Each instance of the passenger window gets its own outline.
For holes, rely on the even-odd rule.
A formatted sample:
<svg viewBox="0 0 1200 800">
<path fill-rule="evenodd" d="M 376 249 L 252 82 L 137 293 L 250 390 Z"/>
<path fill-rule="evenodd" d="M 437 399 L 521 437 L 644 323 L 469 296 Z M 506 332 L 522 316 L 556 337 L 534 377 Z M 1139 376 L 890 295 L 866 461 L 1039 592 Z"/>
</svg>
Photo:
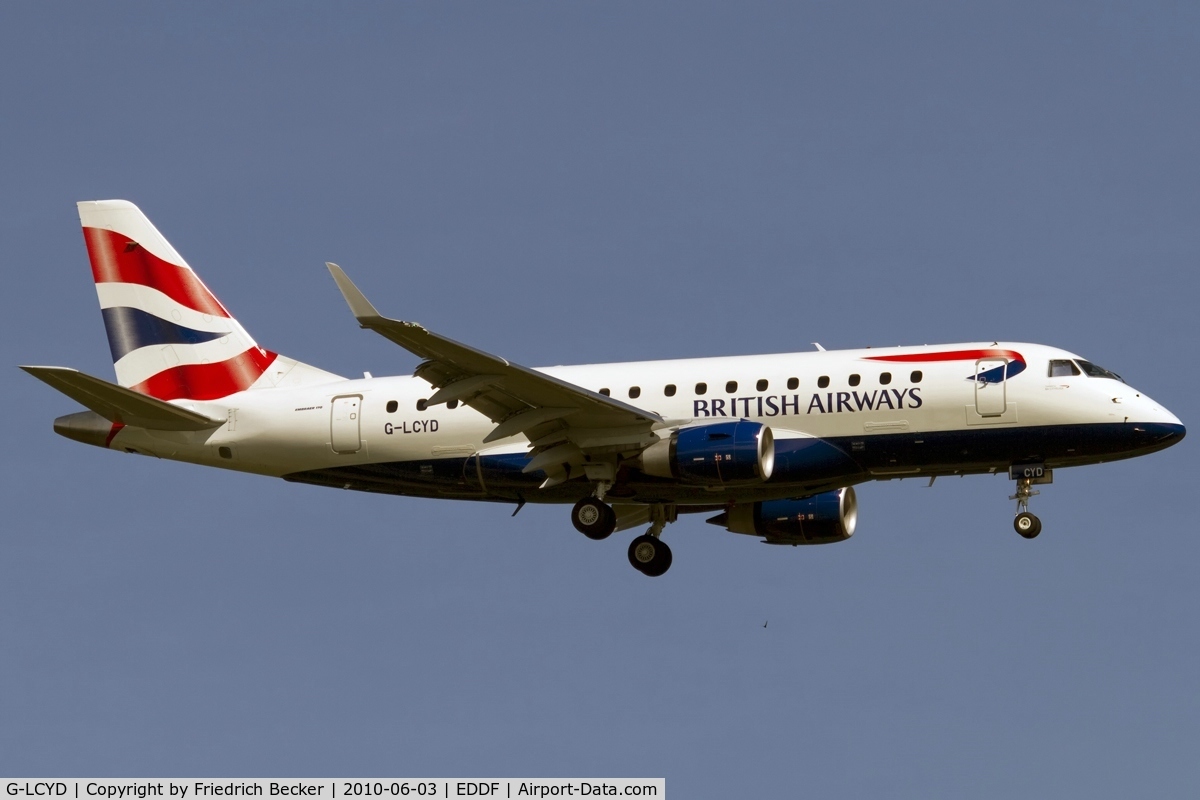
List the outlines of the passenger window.
<svg viewBox="0 0 1200 800">
<path fill-rule="evenodd" d="M 798 378 L 793 377 L 788 379 L 787 384 L 787 388 L 790 390 L 794 390 L 798 388 L 799 384 Z"/>
<path fill-rule="evenodd" d="M 695 384 L 695 395 L 702 395 L 706 394 L 707 390 L 707 384 L 703 382 Z"/>
<path fill-rule="evenodd" d="M 920 383 L 923 377 L 922 371 L 917 370 L 910 373 L 910 381 L 913 383 Z"/>
<path fill-rule="evenodd" d="M 458 407 L 459 401 L 457 400 L 451 400 L 447 402 L 447 408 L 452 410 Z"/>
<path fill-rule="evenodd" d="M 629 388 L 628 396 L 632 399 L 637 399 L 640 395 L 640 387 L 634 386 Z"/>
<path fill-rule="evenodd" d="M 668 397 L 672 397 L 676 394 L 677 388 L 674 384 L 669 384 L 664 387 L 664 395 Z"/>
<path fill-rule="evenodd" d="M 859 385 L 861 380 L 860 375 L 856 374 L 850 374 L 848 384 L 853 387 Z"/>
<path fill-rule="evenodd" d="M 737 381 L 728 381 L 725 386 L 725 392 L 731 394 L 737 391 L 738 385 Z"/>
<path fill-rule="evenodd" d="M 1076 376 L 1080 375 L 1080 371 L 1072 361 L 1064 359 L 1060 360 L 1051 360 L 1049 363 L 1048 377 L 1061 377 Z"/>
<path fill-rule="evenodd" d="M 768 390 L 769 382 L 765 379 L 761 379 L 757 381 L 756 390 L 760 392 Z"/>
<path fill-rule="evenodd" d="M 600 389 L 599 390 L 599 394 L 606 396 L 610 396 L 610 392 L 609 388 L 602 388 Z"/>
<path fill-rule="evenodd" d="M 826 388 L 829 386 L 830 380 L 828 376 L 822 376 L 818 378 L 818 388 Z"/>
<path fill-rule="evenodd" d="M 881 385 L 888 385 L 891 383 L 892 377 L 891 373 L 885 372 L 880 374 L 879 381 Z"/>
<path fill-rule="evenodd" d="M 427 408 L 427 399 L 425 398 L 417 400 L 416 407 L 418 411 L 425 411 Z"/>
<path fill-rule="evenodd" d="M 395 413 L 398 409 L 398 401 L 392 400 L 387 402 L 386 407 L 387 413 Z"/>
</svg>

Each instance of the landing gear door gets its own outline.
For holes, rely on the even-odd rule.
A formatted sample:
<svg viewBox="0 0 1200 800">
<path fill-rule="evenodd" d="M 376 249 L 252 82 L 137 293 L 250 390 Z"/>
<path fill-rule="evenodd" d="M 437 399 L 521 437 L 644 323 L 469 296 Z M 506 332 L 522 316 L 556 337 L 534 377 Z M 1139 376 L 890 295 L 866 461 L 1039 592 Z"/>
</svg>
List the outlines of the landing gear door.
<svg viewBox="0 0 1200 800">
<path fill-rule="evenodd" d="M 1001 358 L 986 358 L 976 361 L 975 384 L 974 388 L 976 412 L 982 417 L 995 417 L 1004 415 L 1007 408 L 1006 395 L 1006 371 L 1008 360 Z"/>
<path fill-rule="evenodd" d="M 343 454 L 356 453 L 361 447 L 360 424 L 362 397 L 356 395 L 333 398 L 331 409 L 331 446 L 336 453 Z"/>
</svg>

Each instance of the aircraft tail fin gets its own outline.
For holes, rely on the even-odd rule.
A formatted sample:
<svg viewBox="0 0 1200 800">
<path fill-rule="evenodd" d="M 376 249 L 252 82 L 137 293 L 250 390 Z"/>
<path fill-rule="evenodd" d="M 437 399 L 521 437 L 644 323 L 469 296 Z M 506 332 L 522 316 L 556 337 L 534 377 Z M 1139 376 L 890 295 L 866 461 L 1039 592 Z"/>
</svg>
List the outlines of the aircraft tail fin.
<svg viewBox="0 0 1200 800">
<path fill-rule="evenodd" d="M 184 399 L 214 400 L 251 388 L 279 385 L 285 376 L 293 377 L 288 383 L 336 380 L 337 376 L 303 365 L 260 347 L 208 289 L 182 257 L 134 204 L 123 200 L 78 202 L 78 209 L 119 386 L 162 400 Z"/>
</svg>

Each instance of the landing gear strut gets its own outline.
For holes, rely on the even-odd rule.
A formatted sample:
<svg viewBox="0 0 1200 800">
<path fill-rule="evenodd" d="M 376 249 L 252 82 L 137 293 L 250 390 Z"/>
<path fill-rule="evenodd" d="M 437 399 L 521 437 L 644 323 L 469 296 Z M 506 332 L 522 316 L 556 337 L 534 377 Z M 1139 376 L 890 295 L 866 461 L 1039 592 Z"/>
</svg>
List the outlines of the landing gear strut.
<svg viewBox="0 0 1200 800">
<path fill-rule="evenodd" d="M 1030 497 L 1040 493 L 1031 489 L 1034 479 L 1030 477 L 1017 477 L 1017 493 L 1009 498 L 1017 501 L 1017 512 L 1014 520 L 1014 527 L 1017 533 L 1027 539 L 1033 539 L 1040 534 L 1042 527 L 1040 519 L 1028 511 L 1028 501 Z"/>
</svg>

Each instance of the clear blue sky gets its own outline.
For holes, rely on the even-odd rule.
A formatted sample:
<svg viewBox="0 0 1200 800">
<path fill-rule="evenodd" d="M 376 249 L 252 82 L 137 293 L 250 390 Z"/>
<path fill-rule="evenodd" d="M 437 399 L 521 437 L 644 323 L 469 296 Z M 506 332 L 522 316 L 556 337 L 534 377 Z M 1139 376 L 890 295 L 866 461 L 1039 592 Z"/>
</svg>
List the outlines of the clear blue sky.
<svg viewBox="0 0 1200 800">
<path fill-rule="evenodd" d="M 344 375 L 408 373 L 416 360 L 355 325 L 322 264 L 339 261 L 382 309 L 529 365 L 902 344 L 1008 339 L 1062 345 L 1120 373 L 1198 428 L 1197 297 L 1200 286 L 1200 11 L 1183 3 L 634 4 L 5 4 L 0 12 L 0 236 L 6 263 L 0 335 L 7 441 L 0 457 L 0 775 L 666 776 L 672 797 L 1187 796 L 1200 788 L 1200 667 L 1195 439 L 1145 459 L 1062 472 L 1034 503 L 1046 531 L 1031 543 L 1012 532 L 1011 484 L 1000 477 L 863 485 L 859 531 L 850 543 L 814 548 L 770 548 L 689 519 L 668 529 L 676 564 L 665 578 L 648 581 L 625 563 L 626 535 L 594 543 L 573 531 L 564 508 L 509 507 L 368 496 L 104 452 L 54 436 L 51 419 L 76 407 L 15 368 L 17 363 L 67 364 L 107 378 L 113 375 L 74 206 L 78 199 L 124 198 L 137 202 L 262 345 Z"/>
</svg>

